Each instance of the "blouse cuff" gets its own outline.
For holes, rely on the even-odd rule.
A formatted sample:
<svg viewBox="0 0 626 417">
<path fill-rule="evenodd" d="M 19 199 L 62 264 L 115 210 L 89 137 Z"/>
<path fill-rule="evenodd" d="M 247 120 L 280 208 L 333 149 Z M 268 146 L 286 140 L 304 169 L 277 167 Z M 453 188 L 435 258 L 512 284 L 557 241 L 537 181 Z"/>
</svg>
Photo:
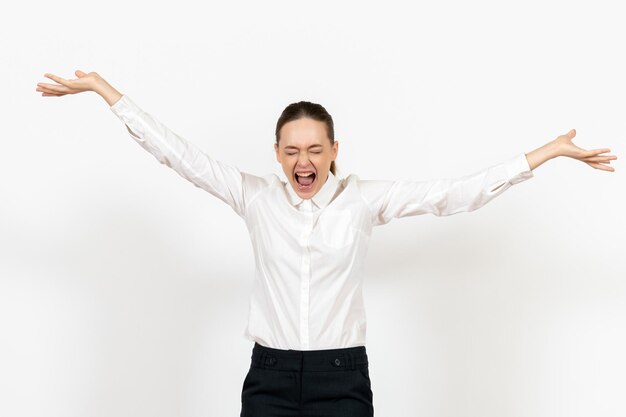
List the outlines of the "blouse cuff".
<svg viewBox="0 0 626 417">
<path fill-rule="evenodd" d="M 510 184 L 516 184 L 531 178 L 534 177 L 534 174 L 530 167 L 528 160 L 525 153 L 520 153 L 514 157 L 509 160 L 506 166 Z"/>
</svg>

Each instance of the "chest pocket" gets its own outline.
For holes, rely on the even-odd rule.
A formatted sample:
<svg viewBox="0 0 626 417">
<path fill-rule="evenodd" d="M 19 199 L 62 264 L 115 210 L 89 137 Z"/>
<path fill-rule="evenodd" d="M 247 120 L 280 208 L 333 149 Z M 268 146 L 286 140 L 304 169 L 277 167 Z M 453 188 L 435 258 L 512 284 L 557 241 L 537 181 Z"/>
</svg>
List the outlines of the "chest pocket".
<svg viewBox="0 0 626 417">
<path fill-rule="evenodd" d="M 322 238 L 325 245 L 334 248 L 342 248 L 351 244 L 354 240 L 354 235 L 355 231 L 352 224 L 352 215 L 350 210 L 340 210 L 336 211 L 330 211 L 326 212 L 320 216 L 319 220 Z"/>
</svg>

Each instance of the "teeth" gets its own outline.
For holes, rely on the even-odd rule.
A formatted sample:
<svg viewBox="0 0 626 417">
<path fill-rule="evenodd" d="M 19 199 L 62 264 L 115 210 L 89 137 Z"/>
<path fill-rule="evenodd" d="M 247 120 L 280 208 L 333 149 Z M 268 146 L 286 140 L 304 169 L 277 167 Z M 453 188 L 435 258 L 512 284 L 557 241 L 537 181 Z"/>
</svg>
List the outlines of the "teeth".
<svg viewBox="0 0 626 417">
<path fill-rule="evenodd" d="M 297 173 L 297 175 L 305 177 L 309 176 L 313 174 L 314 173 L 310 172 L 308 173 Z"/>
</svg>

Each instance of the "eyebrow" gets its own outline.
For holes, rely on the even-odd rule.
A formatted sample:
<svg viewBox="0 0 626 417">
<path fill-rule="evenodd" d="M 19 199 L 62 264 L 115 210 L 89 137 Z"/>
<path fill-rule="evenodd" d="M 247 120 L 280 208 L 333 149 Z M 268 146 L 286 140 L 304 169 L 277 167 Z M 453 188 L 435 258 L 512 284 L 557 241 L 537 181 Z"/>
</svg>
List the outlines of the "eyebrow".
<svg viewBox="0 0 626 417">
<path fill-rule="evenodd" d="M 290 146 L 285 146 L 284 150 L 285 149 L 294 149 L 298 150 L 300 149 L 294 146 L 288 145 Z M 309 150 L 311 148 L 318 147 L 322 147 L 324 146 L 320 144 L 317 144 L 309 146 Z"/>
</svg>

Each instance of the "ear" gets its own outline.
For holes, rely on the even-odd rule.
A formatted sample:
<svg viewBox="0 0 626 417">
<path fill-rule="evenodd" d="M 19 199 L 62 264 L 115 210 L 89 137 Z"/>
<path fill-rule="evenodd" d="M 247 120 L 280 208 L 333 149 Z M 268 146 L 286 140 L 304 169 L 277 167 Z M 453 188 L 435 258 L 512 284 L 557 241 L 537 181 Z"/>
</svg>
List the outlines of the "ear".
<svg viewBox="0 0 626 417">
<path fill-rule="evenodd" d="M 338 152 L 338 147 L 339 143 L 338 140 L 335 140 L 332 147 L 333 160 L 335 160 L 337 156 Z"/>
<path fill-rule="evenodd" d="M 277 162 L 281 163 L 280 159 L 279 154 L 279 148 L 277 144 L 275 142 L 274 145 L 274 149 L 276 154 L 276 158 Z"/>
</svg>

